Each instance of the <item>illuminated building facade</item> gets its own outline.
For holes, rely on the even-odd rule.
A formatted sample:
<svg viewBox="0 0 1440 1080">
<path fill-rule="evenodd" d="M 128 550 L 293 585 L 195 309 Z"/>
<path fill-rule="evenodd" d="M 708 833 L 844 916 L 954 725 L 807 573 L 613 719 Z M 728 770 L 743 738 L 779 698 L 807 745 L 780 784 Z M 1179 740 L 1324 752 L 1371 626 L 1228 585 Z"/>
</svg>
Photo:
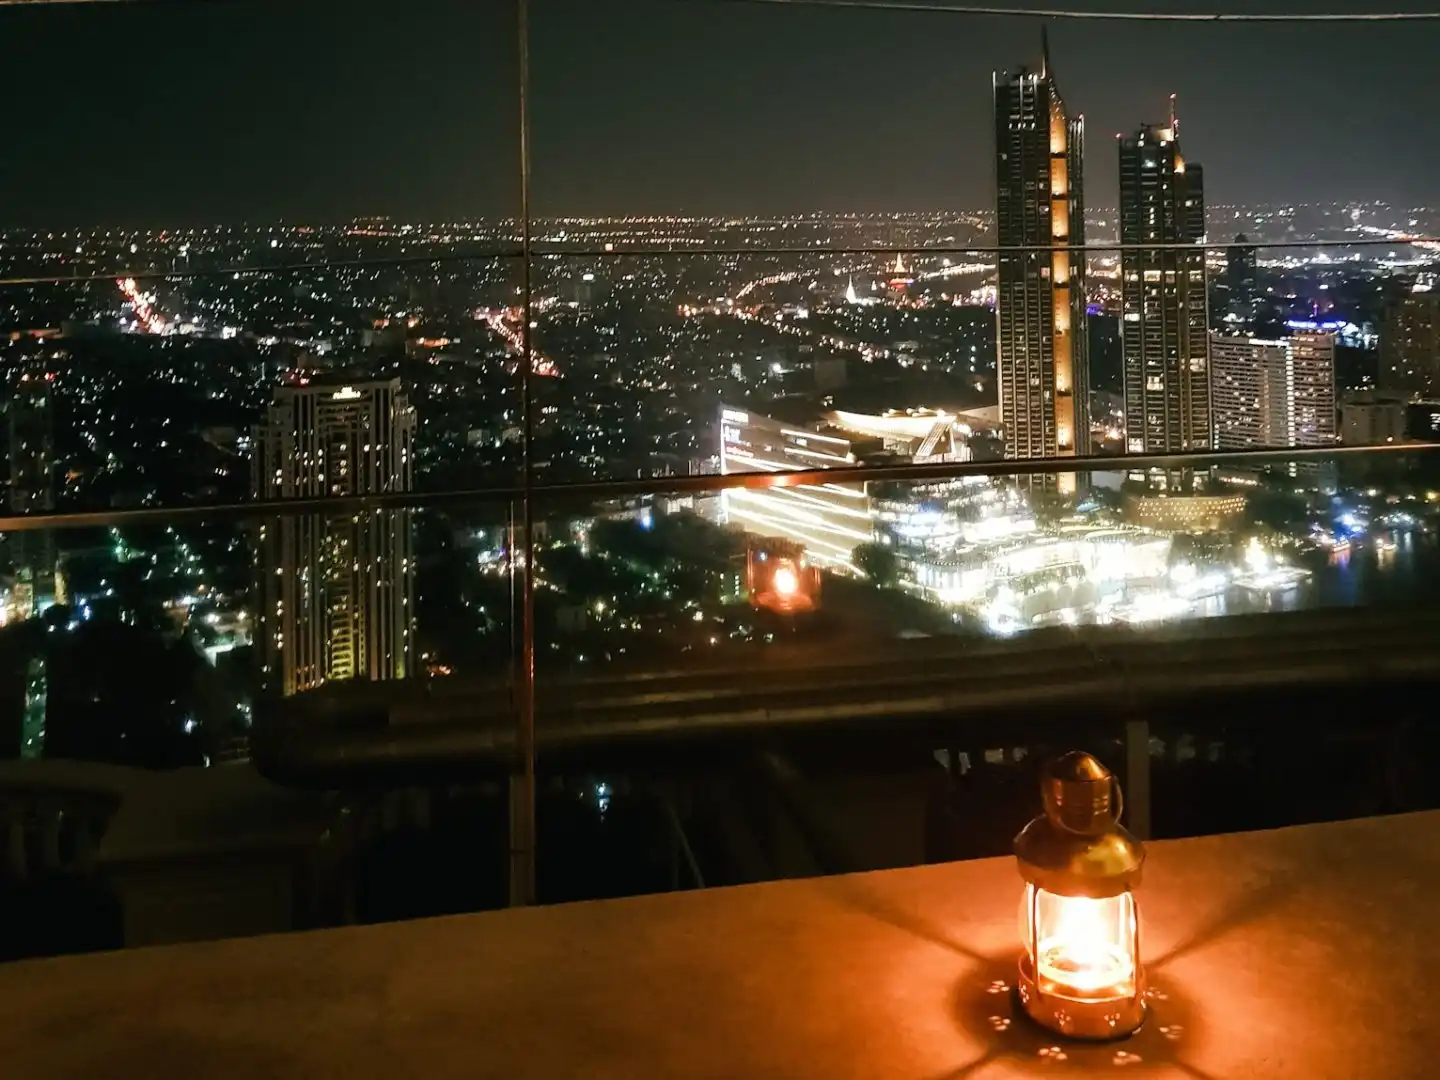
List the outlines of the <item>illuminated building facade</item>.
<svg viewBox="0 0 1440 1080">
<path fill-rule="evenodd" d="M 1392 303 L 1386 311 L 1380 334 L 1379 389 L 1409 398 L 1432 399 L 1440 395 L 1440 292 L 1409 293 Z"/>
<path fill-rule="evenodd" d="M 1274 441 L 1288 431 L 1290 424 L 1286 378 L 1288 351 L 1284 341 L 1215 334 L 1211 338 L 1210 357 L 1213 373 L 1214 446 L 1223 451 L 1278 445 Z"/>
<path fill-rule="evenodd" d="M 1135 494 L 1125 498 L 1124 519 L 1131 524 L 1163 532 L 1198 532 L 1219 530 L 1232 527 L 1244 513 L 1247 501 L 1244 494 L 1180 494 Z"/>
<path fill-rule="evenodd" d="M 1155 453 L 1210 449 L 1212 436 L 1211 383 L 1207 353 L 1208 331 L 1204 239 L 1203 173 L 1182 156 L 1173 110 L 1168 126 L 1145 125 L 1119 142 L 1120 211 L 1121 266 L 1122 318 L 1121 326 L 1127 453 Z"/>
<path fill-rule="evenodd" d="M 54 427 L 54 373 L 37 369 L 21 372 L 10 382 L 5 410 L 9 491 L 8 510 L 15 514 L 46 514 L 56 510 Z M 8 557 L 14 568 L 14 583 L 0 608 L 0 624 L 28 619 L 56 600 L 57 555 L 53 532 L 44 529 L 9 533 L 6 544 Z M 35 758 L 44 754 L 48 684 L 46 657 L 42 654 L 26 660 L 23 671 L 24 702 L 18 751 L 22 758 Z"/>
<path fill-rule="evenodd" d="M 1267 447 L 1322 447 L 1336 443 L 1336 407 L 1334 373 L 1335 339 L 1331 333 L 1305 332 L 1280 340 L 1211 335 L 1210 356 L 1213 378 L 1214 440 L 1217 449 L 1234 450 Z"/>
<path fill-rule="evenodd" d="M 1289 446 L 1316 447 L 1334 445 L 1337 439 L 1336 422 L 1337 405 L 1335 387 L 1335 334 L 1323 332 L 1297 332 L 1288 339 L 1290 358 L 1290 387 L 1293 418 Z"/>
<path fill-rule="evenodd" d="M 912 565 L 916 586 L 927 596 L 944 605 L 969 607 L 982 618 L 989 632 L 1003 634 L 1038 625 L 1095 621 L 1098 615 L 1116 601 L 1129 583 L 1164 580 L 1172 539 L 1139 530 L 1115 527 L 1075 530 L 1063 535 L 1031 532 L 1000 541 L 972 546 L 944 557 L 918 561 Z"/>
<path fill-rule="evenodd" d="M 258 528 L 257 553 L 259 612 L 257 632 L 263 686 L 267 692 L 289 696 L 339 679 L 402 679 L 413 671 L 414 563 L 409 511 L 362 511 L 342 516 L 302 515 L 270 518 Z M 343 385 L 329 382 L 277 388 L 264 423 L 255 429 L 254 494 L 263 499 L 390 494 L 410 491 L 416 418 L 398 379 Z"/>
<path fill-rule="evenodd" d="M 985 543 L 1035 531 L 1037 521 L 1016 484 L 979 475 L 939 481 L 872 483 L 867 485 L 876 533 L 882 543 L 893 548 L 903 559 L 921 559 L 947 554 L 971 544 Z"/>
<path fill-rule="evenodd" d="M 985 422 L 982 412 L 953 414 L 942 410 L 912 409 L 880 415 L 870 415 L 844 411 L 837 411 L 825 414 L 825 418 L 832 426 L 849 433 L 882 440 L 887 450 L 905 455 L 917 463 L 973 460 L 969 442 L 974 430 L 971 424 Z"/>
<path fill-rule="evenodd" d="M 726 490 L 722 494 L 723 519 L 758 535 L 780 538 L 802 545 L 813 562 L 823 567 L 854 571 L 850 556 L 857 545 L 873 540 L 868 498 L 862 484 L 824 484 L 783 488 Z M 822 434 L 741 409 L 721 407 L 721 473 L 774 472 L 837 467 L 855 464 L 848 439 Z"/>
<path fill-rule="evenodd" d="M 1085 257 L 1070 252 L 1067 246 L 1084 244 L 1083 157 L 1084 118 L 1068 115 L 1056 85 L 1044 38 L 1040 72 L 996 73 L 993 80 L 995 129 L 997 238 L 1001 248 L 1030 247 L 1029 251 L 1002 251 L 998 256 L 996 306 L 998 386 L 1006 458 L 1019 459 L 1086 454 L 1089 450 L 1089 370 L 1086 328 Z"/>
</svg>

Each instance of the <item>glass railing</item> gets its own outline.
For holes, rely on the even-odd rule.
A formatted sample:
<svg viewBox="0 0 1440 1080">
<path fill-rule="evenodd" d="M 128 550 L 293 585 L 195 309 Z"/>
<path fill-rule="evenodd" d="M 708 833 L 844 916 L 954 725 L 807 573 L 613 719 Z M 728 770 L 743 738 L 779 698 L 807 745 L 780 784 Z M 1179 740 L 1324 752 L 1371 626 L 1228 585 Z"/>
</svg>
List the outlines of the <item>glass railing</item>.
<svg viewBox="0 0 1440 1080">
<path fill-rule="evenodd" d="M 941 241 L 911 251 L 743 249 L 728 225 L 690 223 L 699 251 L 618 253 L 625 227 L 594 225 L 530 259 L 464 254 L 464 243 L 343 235 L 350 258 L 261 250 L 254 266 L 165 270 L 6 286 L 10 508 L 3 528 L 6 786 L 16 903 L 59 916 L 47 932 L 6 946 L 8 956 L 158 939 L 181 930 L 132 924 L 128 874 L 148 860 L 194 861 L 236 843 L 304 851 L 284 909 L 199 917 L 204 935 L 401 917 L 1002 852 L 1013 815 L 997 811 L 1046 749 L 1081 742 L 1142 783 L 1129 813 L 1139 831 L 1160 837 L 1428 805 L 1417 781 L 1433 754 L 1403 717 L 1364 726 L 1364 680 L 1423 681 L 1439 580 L 1440 468 L 1425 404 L 1390 389 L 1368 306 L 1347 270 L 1322 269 L 1338 244 L 1276 248 L 1275 282 L 1311 273 L 1343 302 L 1322 316 L 1256 303 L 1232 320 L 1224 288 L 1213 297 L 1206 452 L 1144 453 L 1151 433 L 1128 424 L 1125 321 L 1104 273 L 1116 249 L 1092 248 L 1088 457 L 1008 459 L 990 286 L 999 252 Z M 1356 782 L 1303 798 L 1305 771 L 1365 761 Z M 1301 709 L 1314 730 L 1298 743 L 1263 720 Z M 457 845 L 477 853 L 463 875 L 444 868 Z M 349 417 L 338 429 L 307 418 L 328 409 Z"/>
<path fill-rule="evenodd" d="M 1008 640 L 1046 629 L 1177 624 L 1218 616 L 1359 607 L 1388 609 L 1432 604 L 1440 583 L 1440 457 L 1419 446 L 1404 452 L 1239 454 L 1179 457 L 1150 468 L 1123 458 L 1069 473 L 970 464 L 834 470 L 835 479 L 780 484 L 758 472 L 633 495 L 569 506 L 547 492 L 537 532 L 537 654 L 541 666 L 565 671 L 682 670 L 714 657 L 725 661 L 811 651 L 860 661 L 873 649 L 921 639 Z"/>
<path fill-rule="evenodd" d="M 166 938 L 176 928 L 126 923 L 128 874 L 147 860 L 193 861 L 232 844 L 291 845 L 307 854 L 283 911 L 203 917 L 204 935 L 383 919 L 1002 852 L 1013 816 L 998 811 L 1046 749 L 1083 742 L 1120 770 L 1154 772 L 1129 812 L 1140 830 L 1159 837 L 1428 805 L 1415 780 L 1434 755 L 1404 718 L 1362 726 L 1364 679 L 1423 680 L 1440 568 L 1440 472 L 1424 405 L 1376 388 L 1383 362 L 1361 307 L 1268 329 L 1219 319 L 1209 340 L 1211 452 L 1129 453 L 1123 323 L 1100 282 L 1086 326 L 1093 392 L 1088 458 L 1010 460 L 997 396 L 993 250 L 908 253 L 902 280 L 881 251 L 615 254 L 618 226 L 532 259 L 527 313 L 525 261 L 422 246 L 422 257 L 289 264 L 5 286 L 39 331 L 13 331 L 4 348 L 11 508 L 3 528 L 6 794 L 16 903 L 61 914 L 45 933 L 6 945 L 7 956 Z M 311 443 L 298 409 L 369 408 L 359 426 Z M 1354 784 L 1301 799 L 1307 770 L 1366 761 Z M 1300 709 L 1314 729 L 1298 743 L 1263 720 Z M 336 469 L 318 486 L 302 455 L 324 449 Z M 457 844 L 477 853 L 463 875 L 444 868 Z"/>
<path fill-rule="evenodd" d="M 527 35 L 524 4 L 461 12 L 418 3 L 387 30 L 445 75 L 434 92 L 475 103 L 485 162 L 440 163 L 393 103 L 420 68 L 339 65 L 327 75 L 365 131 L 306 114 L 313 140 L 266 157 L 265 166 L 324 190 L 357 149 L 409 171 L 367 173 L 445 206 L 457 175 L 494 213 L 443 223 L 343 215 L 343 222 L 178 229 L 19 229 L 0 232 L 0 348 L 8 516 L 0 518 L 0 798 L 9 839 L 0 956 L 439 913 L 999 853 L 1022 818 L 1029 765 L 1050 749 L 1086 745 L 1127 778 L 1136 831 L 1169 836 L 1425 806 L 1438 749 L 1415 717 L 1415 687 L 1431 685 L 1440 558 L 1440 361 L 1424 344 L 1437 316 L 1436 213 L 1373 202 L 1211 208 L 1182 243 L 1134 244 L 1118 210 L 1079 208 L 1085 228 L 1016 242 L 993 210 L 872 214 L 570 216 L 565 205 L 618 183 L 644 200 L 765 161 L 765 187 L 847 173 L 800 132 L 786 154 L 737 153 L 743 130 L 781 99 L 757 74 L 730 100 L 726 90 L 757 48 L 786 59 L 798 40 L 755 30 L 820 15 L 735 8 L 636 15 L 547 0 Z M 92 16 L 127 34 L 260 34 L 238 8 L 174 12 L 129 5 Z M 156 917 L 155 897 L 184 892 L 155 868 L 194 869 L 241 850 L 257 855 L 213 890 L 235 904 Z M 650 23 L 674 19 L 736 62 L 692 71 L 686 53 L 653 47 Z M 1081 283 L 1068 304 L 998 295 L 1032 269 L 1034 281 Z M 175 176 L 206 169 L 205 125 L 166 147 Z M 17 57 L 48 55 L 47 15 L 19 13 Z M 664 116 L 665 156 L 617 135 L 636 116 Z M 874 40 L 857 20 L 833 41 L 833 57 L 869 64 Z M 265 94 L 248 103 L 259 129 L 290 124 L 293 99 Z M 690 112 L 655 89 L 683 76 L 718 90 Z M 140 177 L 101 207 L 141 212 L 163 186 Z M 531 36 L 542 59 L 579 33 L 584 59 L 527 70 Z M 320 47 L 329 23 L 305 15 L 288 28 L 295 48 Z M 981 79 L 971 134 L 988 141 L 993 88 Z M 578 144 L 589 171 L 566 167 L 546 119 Z M 177 78 L 160 59 L 124 79 Z M 605 75 L 647 71 L 643 95 Z M 917 157 L 883 182 L 924 177 Z"/>
<path fill-rule="evenodd" d="M 16 573 L 6 589 L 6 787 L 18 880 L 119 881 L 151 859 L 195 860 L 235 843 L 290 843 L 325 856 L 323 883 L 293 898 L 295 925 L 390 918 L 503 903 L 519 784 L 517 720 L 527 713 L 523 636 L 533 632 L 538 897 L 557 900 L 1000 851 L 1008 824 L 957 834 L 965 806 L 1023 791 L 1024 763 L 1046 747 L 1080 739 L 1126 769 L 1139 714 L 1155 793 L 1142 811 L 1156 836 L 1425 804 L 1408 775 L 1429 752 L 1402 716 L 1355 721 L 1388 660 L 1434 648 L 1432 611 L 1440 584 L 1440 458 L 1426 446 L 1342 453 L 1283 452 L 1095 461 L 1063 473 L 1022 463 L 906 465 L 779 478 L 761 473 L 536 489 L 531 550 L 520 541 L 518 500 L 456 495 L 339 500 L 326 511 L 116 511 L 91 515 L 82 527 L 8 528 L 12 561 L 57 567 L 53 579 Z M 1346 759 L 1371 769 L 1315 805 L 1295 805 L 1286 777 Z M 442 872 L 444 852 L 463 840 L 477 853 L 464 875 Z M 802 858 L 773 835 L 776 816 L 798 815 Z M 864 818 L 909 821 L 889 848 Z M 534 566 L 533 620 L 524 621 L 523 569 Z M 1278 778 L 1273 798 L 1247 787 L 1260 771 Z M 753 783 L 773 792 L 748 806 L 742 792 Z M 1412 656 L 1405 680 L 1435 675 Z M 1304 715 L 1304 735 L 1280 717 Z"/>
</svg>

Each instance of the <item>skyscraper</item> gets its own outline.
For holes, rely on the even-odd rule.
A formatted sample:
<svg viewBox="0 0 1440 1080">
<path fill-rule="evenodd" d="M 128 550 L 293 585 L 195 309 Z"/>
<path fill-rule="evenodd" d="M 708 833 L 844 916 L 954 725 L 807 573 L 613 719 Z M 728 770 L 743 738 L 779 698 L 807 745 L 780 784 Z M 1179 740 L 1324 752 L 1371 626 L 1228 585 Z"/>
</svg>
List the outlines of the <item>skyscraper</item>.
<svg viewBox="0 0 1440 1080">
<path fill-rule="evenodd" d="M 398 679 L 412 672 L 414 569 L 409 512 L 378 510 L 336 515 L 300 515 L 269 518 L 259 528 L 257 543 L 258 595 L 258 640 L 263 688 L 287 696 L 340 679 Z M 259 499 L 389 494 L 410 491 L 416 416 L 398 379 L 351 383 L 328 381 L 277 387 L 264 423 L 256 427 L 253 490 Z"/>
<path fill-rule="evenodd" d="M 1440 292 L 1408 293 L 1388 305 L 1380 333 L 1380 355 L 1379 386 L 1383 391 L 1411 398 L 1433 399 L 1440 394 Z"/>
<path fill-rule="evenodd" d="M 1287 374 L 1289 358 L 1285 341 L 1215 334 L 1211 339 L 1210 358 L 1213 370 L 1213 401 L 1216 449 L 1235 450 L 1286 445 L 1291 423 Z"/>
<path fill-rule="evenodd" d="M 1199 168 L 1185 161 L 1180 146 L 1173 112 L 1168 126 L 1145 125 L 1119 142 L 1120 198 L 1122 294 L 1122 342 L 1127 452 L 1155 453 L 1208 449 L 1211 438 L 1210 376 L 1207 360 L 1207 309 L 1204 254 L 1204 202 Z M 1187 251 L 1178 245 L 1198 245 Z"/>
<path fill-rule="evenodd" d="M 1277 340 L 1214 334 L 1211 339 L 1210 354 L 1214 383 L 1215 446 L 1222 451 L 1266 447 L 1321 447 L 1335 444 L 1334 335 L 1312 331 Z"/>
<path fill-rule="evenodd" d="M 1021 459 L 1089 453 L 1089 371 L 1086 329 L 1085 255 L 1068 247 L 1084 244 L 1083 161 L 1083 117 L 1068 115 L 1054 78 L 1047 42 L 1042 35 L 1041 71 L 997 72 L 993 79 L 994 96 L 998 243 L 1003 248 L 1027 247 L 1033 250 L 1000 252 L 998 259 L 996 311 L 998 386 L 1006 458 Z"/>
<path fill-rule="evenodd" d="M 1290 446 L 1317 447 L 1334 445 L 1336 441 L 1335 334 L 1326 332 L 1297 332 L 1287 339 L 1290 355 L 1290 377 L 1293 423 Z"/>
</svg>

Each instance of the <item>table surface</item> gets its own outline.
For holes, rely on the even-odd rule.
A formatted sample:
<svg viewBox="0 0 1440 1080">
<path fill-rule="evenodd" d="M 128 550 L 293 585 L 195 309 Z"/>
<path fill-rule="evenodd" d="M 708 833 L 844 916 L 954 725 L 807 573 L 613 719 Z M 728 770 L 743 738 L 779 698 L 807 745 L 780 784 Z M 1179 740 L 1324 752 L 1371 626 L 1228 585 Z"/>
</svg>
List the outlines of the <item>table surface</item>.
<svg viewBox="0 0 1440 1080">
<path fill-rule="evenodd" d="M 0 967 L 0 1054 L 5 1076 L 35 1080 L 103 1077 L 183 1080 L 552 1077 L 628 1080 L 653 1077 L 804 1077 L 925 1080 L 1125 1074 L 1215 1080 L 1440 1077 L 1440 1042 L 1434 973 L 1440 966 L 1440 936 L 1430 924 L 1440 886 L 1440 812 L 1152 844 L 1139 900 L 1152 1010 L 1146 1026 L 1128 1041 L 1100 1046 L 1064 1044 L 1028 1024 L 1012 1001 L 1021 883 L 1008 858 L 911 869 L 29 962 Z"/>
</svg>

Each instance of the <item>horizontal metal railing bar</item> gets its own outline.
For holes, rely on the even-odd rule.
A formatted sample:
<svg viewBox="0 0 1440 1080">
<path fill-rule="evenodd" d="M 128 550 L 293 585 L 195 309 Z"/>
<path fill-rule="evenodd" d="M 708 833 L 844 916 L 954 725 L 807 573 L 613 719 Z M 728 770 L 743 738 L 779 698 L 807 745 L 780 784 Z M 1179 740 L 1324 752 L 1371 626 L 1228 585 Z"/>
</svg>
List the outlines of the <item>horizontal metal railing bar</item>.
<svg viewBox="0 0 1440 1080">
<path fill-rule="evenodd" d="M 717 0 L 721 3 L 876 11 L 882 12 L 1057 20 L 1174 22 L 1312 23 L 1376 23 L 1429 21 L 1440 19 L 1440 13 L 1420 11 L 1346 12 L 1277 12 L 1261 13 L 1239 12 L 1166 12 L 1076 9 L 1072 8 L 1020 8 L 922 0 Z M 217 0 L 0 0 L 0 6 L 72 6 L 101 4 L 140 3 L 198 7 Z"/>
<path fill-rule="evenodd" d="M 1210 241 L 1198 243 L 1167 242 L 1153 243 L 1089 242 L 1082 244 L 975 245 L 961 246 L 954 245 L 904 244 L 849 246 L 818 245 L 814 246 L 693 248 L 553 248 L 536 245 L 535 257 L 592 257 L 597 258 L 667 256 L 803 255 L 808 254 L 861 255 L 890 255 L 898 251 L 920 255 L 1000 255 L 1064 251 L 1070 253 L 1179 251 L 1253 249 L 1291 249 L 1315 247 L 1373 247 L 1415 244 L 1440 244 L 1440 239 L 1423 234 L 1403 238 L 1363 238 L 1270 241 Z"/>
<path fill-rule="evenodd" d="M 996 255 L 1064 251 L 1072 253 L 1183 251 L 1219 251 L 1235 249 L 1273 250 L 1324 247 L 1389 247 L 1422 244 L 1440 245 L 1440 237 L 1419 235 L 1383 238 L 1372 237 L 1271 241 L 1124 244 L 1104 242 L 1068 245 L 912 245 L 816 246 L 664 247 L 552 247 L 536 242 L 532 259 L 592 258 L 597 259 L 828 255 L 852 257 L 888 255 L 900 251 L 923 255 Z M 275 264 L 246 264 L 197 270 L 121 269 L 77 275 L 26 275 L 0 278 L 0 288 L 43 285 L 76 285 L 130 278 L 137 281 L 158 280 L 181 282 L 239 275 L 265 276 L 333 269 L 368 269 L 463 262 L 519 260 L 525 256 L 521 247 L 505 247 L 476 252 L 452 252 L 357 259 L 321 260 Z"/>
<path fill-rule="evenodd" d="M 779 736 L 955 736 L 963 725 L 987 725 L 1029 715 L 1038 729 L 1123 708 L 1132 714 L 1297 688 L 1335 688 L 1362 683 L 1405 684 L 1440 680 L 1440 621 L 1426 614 L 1360 609 L 1231 617 L 1187 626 L 1189 633 L 1086 629 L 1061 642 L 1053 633 L 967 648 L 958 641 L 949 668 L 938 665 L 923 680 L 901 680 L 893 669 L 903 656 L 902 649 L 884 650 L 846 685 L 834 686 L 831 668 L 798 671 L 772 694 L 759 686 L 747 696 L 715 699 L 699 709 L 678 703 L 583 702 L 584 682 L 564 682 L 574 701 L 539 701 L 537 735 L 542 763 L 553 769 L 604 758 L 634 768 L 646 749 L 665 761 L 692 751 L 736 747 Z M 507 769 L 516 749 L 504 693 L 493 685 L 428 704 L 423 692 L 407 700 L 385 702 L 382 683 L 369 698 L 289 699 L 272 716 L 256 719 L 255 762 L 272 779 L 297 786 L 342 787 L 355 783 L 459 777 Z"/>
<path fill-rule="evenodd" d="M 924 0 L 713 0 L 719 3 L 883 12 L 1055 20 L 1172 22 L 1195 23 L 1378 23 L 1432 21 L 1440 19 L 1440 12 L 1412 11 L 1349 12 L 1275 12 L 1263 13 L 1241 12 L 1172 12 L 1074 9 L 1070 8 L 1020 8 Z"/>
<path fill-rule="evenodd" d="M 770 472 L 750 472 L 680 477 L 653 477 L 536 485 L 530 490 L 537 500 L 595 500 L 655 494 L 702 494 L 723 491 L 893 480 L 913 482 L 940 481 L 970 476 L 1014 477 L 1064 473 L 1189 468 L 1205 465 L 1258 465 L 1354 457 L 1372 454 L 1427 453 L 1440 450 L 1440 443 L 1410 442 L 1367 446 L 1347 446 L 1049 458 L 1020 460 L 891 464 Z M 0 534 L 55 529 L 125 526 L 318 514 L 337 516 L 361 512 L 447 509 L 511 503 L 525 495 L 521 485 L 484 488 L 210 504 L 118 510 L 78 511 L 49 514 L 0 516 Z"/>
<path fill-rule="evenodd" d="M 113 281 L 118 279 L 184 281 L 202 280 L 222 277 L 279 275 L 318 270 L 343 269 L 371 269 L 459 262 L 512 260 L 523 257 L 523 250 L 517 246 L 477 252 L 452 252 L 356 259 L 319 260 L 274 264 L 240 264 L 223 267 L 194 270 L 138 270 L 122 269 L 77 275 L 32 275 L 0 278 L 0 288 L 41 285 L 72 285 Z"/>
</svg>

